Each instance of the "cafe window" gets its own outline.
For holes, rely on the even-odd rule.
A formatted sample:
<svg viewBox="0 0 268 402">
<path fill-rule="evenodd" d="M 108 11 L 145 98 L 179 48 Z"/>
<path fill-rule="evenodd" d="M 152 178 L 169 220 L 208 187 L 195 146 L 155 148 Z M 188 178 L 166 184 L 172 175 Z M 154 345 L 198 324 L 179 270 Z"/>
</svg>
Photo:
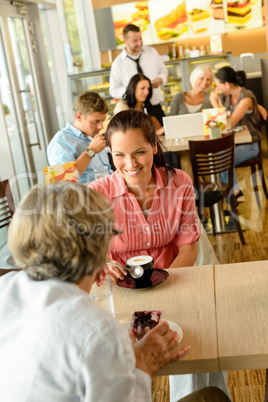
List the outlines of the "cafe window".
<svg viewBox="0 0 268 402">
<path fill-rule="evenodd" d="M 68 74 L 73 74 L 91 71 L 98 69 L 99 51 L 98 47 L 96 47 L 96 37 L 94 16 L 92 6 L 88 1 L 80 0 L 62 0 L 61 3 L 62 8 L 60 9 L 61 27 L 63 36 L 65 59 L 66 61 Z"/>
<path fill-rule="evenodd" d="M 56 105 L 56 110 L 59 127 L 65 127 L 66 119 L 64 115 L 64 105 L 62 99 L 60 85 L 67 85 L 62 76 L 65 67 L 64 64 L 64 58 L 62 54 L 62 43 L 60 39 L 60 34 L 59 28 L 57 22 L 57 14 L 56 9 L 40 4 L 38 6 L 39 10 L 40 20 L 46 54 L 50 76 L 52 84 L 53 93 Z"/>
</svg>

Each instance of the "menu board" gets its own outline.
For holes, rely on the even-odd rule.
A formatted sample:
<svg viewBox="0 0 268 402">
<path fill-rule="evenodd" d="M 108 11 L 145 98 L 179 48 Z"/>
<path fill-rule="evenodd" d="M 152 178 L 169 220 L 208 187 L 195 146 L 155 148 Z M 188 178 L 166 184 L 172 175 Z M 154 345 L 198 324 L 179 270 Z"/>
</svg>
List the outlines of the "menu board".
<svg viewBox="0 0 268 402">
<path fill-rule="evenodd" d="M 225 16 L 226 28 L 227 32 L 246 29 L 255 28 L 263 26 L 262 7 L 262 0 L 235 0 L 237 1 L 229 0 L 223 0 L 225 7 Z"/>
<path fill-rule="evenodd" d="M 151 28 L 153 33 L 153 39 L 155 44 L 169 42 L 174 39 L 175 40 L 189 37 L 188 36 L 188 29 L 185 0 L 170 0 L 166 2 L 164 8 L 164 13 L 163 10 L 163 0 L 154 0 L 149 2 L 149 11 L 151 24 Z"/>
<path fill-rule="evenodd" d="M 186 0 L 187 15 L 187 19 L 189 28 L 189 36 L 192 37 L 208 35 L 221 34 L 226 32 L 225 28 L 224 13 L 223 5 L 222 0 Z"/>
<path fill-rule="evenodd" d="M 123 38 L 123 29 L 126 25 L 131 23 L 140 27 L 144 45 L 158 44 L 191 37 L 217 35 L 232 31 L 259 27 L 263 26 L 262 5 L 262 0 L 169 0 L 165 2 L 162 0 L 146 0 L 111 6 L 116 39 L 119 48 L 124 47 Z"/>
<path fill-rule="evenodd" d="M 143 41 L 144 45 L 153 44 L 152 33 L 150 26 L 150 19 L 148 7 L 148 1 L 140 1 L 138 2 L 133 2 L 119 5 L 115 5 L 111 7 L 115 33 L 116 40 L 119 48 L 124 47 L 123 36 L 123 30 L 125 26 L 129 24 L 133 24 L 139 27 L 142 34 Z"/>
</svg>

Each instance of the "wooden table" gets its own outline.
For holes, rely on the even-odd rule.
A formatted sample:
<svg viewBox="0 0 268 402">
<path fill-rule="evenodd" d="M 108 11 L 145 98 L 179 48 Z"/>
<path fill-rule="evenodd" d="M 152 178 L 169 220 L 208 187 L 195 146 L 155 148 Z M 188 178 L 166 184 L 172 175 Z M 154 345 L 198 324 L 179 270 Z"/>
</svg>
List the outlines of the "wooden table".
<svg viewBox="0 0 268 402">
<path fill-rule="evenodd" d="M 180 346 L 191 345 L 191 349 L 184 358 L 171 364 L 160 371 L 157 375 L 162 375 L 188 373 L 211 372 L 219 371 L 219 366 L 217 350 L 216 323 L 214 289 L 213 266 L 197 267 L 173 269 L 168 270 L 169 274 L 169 278 L 163 283 L 155 287 L 146 289 L 129 289 L 121 288 L 116 285 L 113 286 L 113 296 L 115 308 L 115 316 L 122 322 L 129 322 L 134 311 L 145 310 L 162 310 L 162 318 L 170 320 L 180 325 L 184 334 Z"/>
<path fill-rule="evenodd" d="M 122 322 L 130 322 L 133 311 L 156 309 L 162 310 L 162 317 L 180 325 L 184 334 L 183 339 L 179 346 L 191 345 L 191 349 L 184 358 L 169 365 L 159 372 L 158 375 L 210 372 L 225 370 L 254 369 L 268 368 L 268 261 L 262 261 L 215 266 L 209 266 L 168 269 L 169 277 L 167 281 L 153 288 L 135 290 L 122 288 L 113 284 L 113 292 L 116 317 Z"/>
<path fill-rule="evenodd" d="M 268 368 L 268 261 L 256 261 L 258 262 L 240 263 L 215 266 L 216 322 L 217 320 L 217 329 L 218 347 L 220 370 L 256 369 Z"/>
<path fill-rule="evenodd" d="M 178 152 L 182 151 L 189 150 L 189 142 L 190 140 L 197 141 L 204 140 L 204 141 L 208 140 L 203 136 L 205 135 L 199 135 L 201 136 L 191 137 L 185 138 L 181 140 L 176 139 L 172 139 L 166 140 L 166 139 L 163 135 L 161 138 L 162 143 L 164 144 L 167 150 L 167 151 L 174 152 Z M 235 133 L 235 144 L 241 144 L 248 143 L 252 142 L 252 138 L 250 133 L 247 127 L 243 125 L 243 130 Z"/>
</svg>

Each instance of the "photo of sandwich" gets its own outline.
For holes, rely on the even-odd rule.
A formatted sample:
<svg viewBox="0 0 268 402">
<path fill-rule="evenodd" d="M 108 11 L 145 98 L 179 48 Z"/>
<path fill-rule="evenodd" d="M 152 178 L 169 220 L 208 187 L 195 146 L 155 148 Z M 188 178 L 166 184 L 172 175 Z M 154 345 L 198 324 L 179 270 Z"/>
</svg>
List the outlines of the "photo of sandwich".
<svg viewBox="0 0 268 402">
<path fill-rule="evenodd" d="M 221 0 L 212 0 L 210 6 L 211 11 L 212 15 L 213 18 L 217 20 L 224 20 L 224 14 L 223 5 L 223 1 Z"/>
<path fill-rule="evenodd" d="M 155 32 L 157 37 L 161 40 L 167 40 L 172 38 L 176 38 L 183 34 L 183 33 L 187 31 L 187 20 L 185 3 L 183 0 L 178 6 L 174 8 L 167 14 L 157 19 L 154 23 Z M 163 3 L 161 6 L 163 10 Z"/>
<path fill-rule="evenodd" d="M 138 1 L 140 2 L 135 2 L 135 8 L 138 10 L 133 14 L 131 16 L 131 20 L 133 24 L 140 27 L 141 32 L 143 32 L 146 28 L 149 22 L 149 18 L 148 1 Z"/>
<path fill-rule="evenodd" d="M 123 30 L 125 26 L 131 23 L 131 20 L 129 19 L 121 19 L 123 20 L 114 21 L 114 29 L 116 41 L 118 45 L 123 44 Z"/>
<path fill-rule="evenodd" d="M 187 12 L 187 14 L 189 26 L 193 33 L 196 34 L 201 33 L 208 30 L 209 26 L 209 20 L 211 16 L 208 10 L 195 8 L 191 11 Z"/>
<path fill-rule="evenodd" d="M 123 45 L 123 30 L 126 25 L 133 24 L 140 27 L 141 32 L 145 31 L 149 23 L 149 19 L 148 0 L 146 1 L 141 1 L 125 4 L 120 5 L 112 6 L 112 13 L 116 40 L 118 45 Z"/>
<path fill-rule="evenodd" d="M 236 1 L 227 1 L 227 18 L 229 23 L 234 24 L 240 26 L 244 26 L 252 17 L 252 15 L 251 2 L 246 0 L 238 0 Z"/>
</svg>

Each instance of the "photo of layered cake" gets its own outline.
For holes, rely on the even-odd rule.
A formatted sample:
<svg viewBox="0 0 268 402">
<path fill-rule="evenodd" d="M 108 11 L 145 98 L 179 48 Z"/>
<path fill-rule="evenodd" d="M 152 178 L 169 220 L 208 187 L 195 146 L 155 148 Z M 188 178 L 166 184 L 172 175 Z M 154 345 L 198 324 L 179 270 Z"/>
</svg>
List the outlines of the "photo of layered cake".
<svg viewBox="0 0 268 402">
<path fill-rule="evenodd" d="M 237 1 L 227 1 L 227 14 L 228 22 L 233 24 L 237 26 L 243 26 L 248 23 L 252 17 L 251 1 L 239 0 L 235 0 Z"/>
<path fill-rule="evenodd" d="M 224 14 L 223 5 L 223 1 L 221 0 L 212 0 L 210 6 L 211 11 L 212 15 L 213 18 L 217 20 L 224 20 Z"/>
<path fill-rule="evenodd" d="M 208 30 L 209 26 L 209 20 L 211 16 L 208 10 L 202 9 L 193 8 L 192 11 L 187 12 L 187 15 L 189 26 L 193 33 L 196 34 L 201 33 Z"/>
</svg>

